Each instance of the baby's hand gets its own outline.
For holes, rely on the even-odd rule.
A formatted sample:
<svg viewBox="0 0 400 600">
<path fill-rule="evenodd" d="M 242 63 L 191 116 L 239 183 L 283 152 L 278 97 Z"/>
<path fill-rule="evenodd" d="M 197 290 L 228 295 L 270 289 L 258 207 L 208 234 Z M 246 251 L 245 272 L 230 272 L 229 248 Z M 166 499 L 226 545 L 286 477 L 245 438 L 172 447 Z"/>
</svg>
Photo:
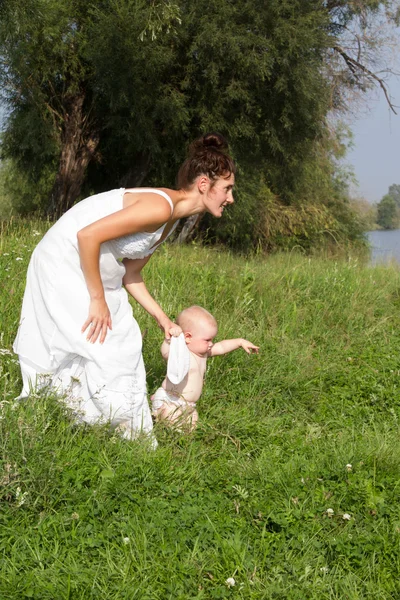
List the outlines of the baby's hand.
<svg viewBox="0 0 400 600">
<path fill-rule="evenodd" d="M 256 353 L 257 355 L 259 351 L 259 347 L 256 346 L 247 340 L 243 339 L 242 338 L 241 347 L 249 354 Z"/>
<path fill-rule="evenodd" d="M 182 332 L 182 330 L 180 326 L 170 320 L 170 319 L 166 318 L 163 322 L 159 322 L 159 324 L 160 328 L 164 330 L 164 334 L 165 338 L 166 341 L 170 340 L 171 337 L 178 337 Z"/>
<path fill-rule="evenodd" d="M 182 332 L 182 330 L 180 326 L 177 326 L 170 329 L 169 332 L 172 338 L 173 337 L 179 337 L 179 336 Z"/>
<path fill-rule="evenodd" d="M 182 332 L 182 330 L 180 326 L 175 324 L 171 324 L 173 325 L 164 332 L 169 335 L 169 338 L 174 337 L 179 337 L 179 336 Z"/>
</svg>

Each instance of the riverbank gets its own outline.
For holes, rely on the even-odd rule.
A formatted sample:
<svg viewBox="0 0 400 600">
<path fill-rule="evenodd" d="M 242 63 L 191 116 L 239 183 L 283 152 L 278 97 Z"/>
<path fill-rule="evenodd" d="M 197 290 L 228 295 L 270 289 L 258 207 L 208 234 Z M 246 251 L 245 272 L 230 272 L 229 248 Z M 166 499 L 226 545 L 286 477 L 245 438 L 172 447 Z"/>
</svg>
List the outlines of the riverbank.
<svg viewBox="0 0 400 600">
<path fill-rule="evenodd" d="M 199 247 L 161 247 L 143 273 L 149 287 L 171 317 L 190 304 L 204 305 L 219 321 L 219 338 L 244 336 L 260 346 L 260 355 L 250 357 L 240 351 L 210 360 L 204 392 L 199 404 L 200 426 L 189 438 L 158 427 L 159 448 L 154 453 L 143 444 L 125 442 L 103 428 L 75 429 L 53 397 L 33 397 L 25 403 L 14 402 L 20 386 L 18 366 L 10 351 L 18 322 L 28 258 L 44 230 L 39 222 L 25 227 L 18 223 L 2 232 L 0 251 L 1 371 L 1 399 L 0 441 L 3 460 L 0 491 L 2 502 L 0 540 L 3 553 L 0 584 L 0 598 L 74 599 L 98 598 L 154 600 L 200 598 L 286 599 L 387 598 L 400 596 L 400 525 L 397 488 L 400 474 L 399 420 L 400 416 L 400 271 L 394 266 L 367 266 L 352 258 L 342 262 L 293 254 L 246 259 Z M 133 308 L 144 335 L 144 352 L 150 392 L 159 385 L 165 369 L 159 351 L 162 335 L 138 306 Z M 225 582 L 229 578 L 236 580 L 232 588 Z"/>
</svg>

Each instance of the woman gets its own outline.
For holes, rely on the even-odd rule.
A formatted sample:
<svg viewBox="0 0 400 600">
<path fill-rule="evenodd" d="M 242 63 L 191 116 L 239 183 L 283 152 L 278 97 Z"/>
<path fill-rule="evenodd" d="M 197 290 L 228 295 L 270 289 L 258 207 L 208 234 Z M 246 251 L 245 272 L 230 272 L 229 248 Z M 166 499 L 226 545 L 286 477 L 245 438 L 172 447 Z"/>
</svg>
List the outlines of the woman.
<svg viewBox="0 0 400 600">
<path fill-rule="evenodd" d="M 23 381 L 22 397 L 28 396 L 31 387 L 50 383 L 60 389 L 82 420 L 89 423 L 109 421 L 113 426 L 122 425 L 125 437 L 131 438 L 141 431 L 150 432 L 152 424 L 147 398 L 145 372 L 143 363 L 141 334 L 128 301 L 127 292 L 155 319 L 167 339 L 180 331 L 149 293 L 140 274 L 155 249 L 174 231 L 179 219 L 204 212 L 221 217 L 225 206 L 233 203 L 234 163 L 227 153 L 227 144 L 220 134 L 207 134 L 192 143 L 188 157 L 179 170 L 177 190 L 152 188 L 120 189 L 92 196 L 75 205 L 52 226 L 33 252 L 28 271 L 20 325 L 13 349 L 19 356 Z"/>
</svg>

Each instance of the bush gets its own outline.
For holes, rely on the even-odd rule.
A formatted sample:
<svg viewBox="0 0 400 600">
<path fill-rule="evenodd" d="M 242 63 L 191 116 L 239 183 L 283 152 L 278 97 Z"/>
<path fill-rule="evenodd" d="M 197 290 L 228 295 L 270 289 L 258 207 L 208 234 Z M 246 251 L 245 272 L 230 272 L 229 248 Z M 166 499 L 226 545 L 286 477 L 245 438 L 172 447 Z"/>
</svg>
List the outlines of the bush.
<svg viewBox="0 0 400 600">
<path fill-rule="evenodd" d="M 54 170 L 49 166 L 44 169 L 37 181 L 32 180 L 13 160 L 9 159 L 1 163 L 0 172 L 0 217 L 6 218 L 14 214 L 24 216 L 44 212 L 53 183 L 54 179 Z"/>
</svg>

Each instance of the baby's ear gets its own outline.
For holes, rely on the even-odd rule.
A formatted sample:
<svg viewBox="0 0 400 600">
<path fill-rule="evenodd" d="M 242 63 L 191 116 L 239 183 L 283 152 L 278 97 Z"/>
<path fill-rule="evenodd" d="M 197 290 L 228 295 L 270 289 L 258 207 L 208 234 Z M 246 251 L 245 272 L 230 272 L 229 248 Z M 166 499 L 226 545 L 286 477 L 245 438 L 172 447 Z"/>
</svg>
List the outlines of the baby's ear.
<svg viewBox="0 0 400 600">
<path fill-rule="evenodd" d="M 186 344 L 189 344 L 191 342 L 192 334 L 189 332 L 184 332 L 184 335 Z"/>
</svg>

